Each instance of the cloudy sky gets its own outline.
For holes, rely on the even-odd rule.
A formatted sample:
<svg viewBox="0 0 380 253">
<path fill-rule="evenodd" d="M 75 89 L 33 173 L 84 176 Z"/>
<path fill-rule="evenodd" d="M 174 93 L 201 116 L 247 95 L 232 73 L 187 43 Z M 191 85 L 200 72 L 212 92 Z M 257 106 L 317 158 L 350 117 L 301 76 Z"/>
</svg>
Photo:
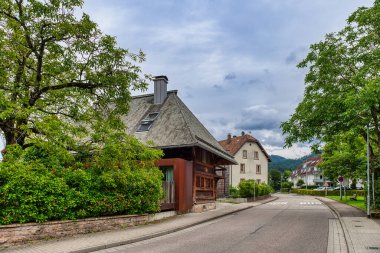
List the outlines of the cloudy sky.
<svg viewBox="0 0 380 253">
<path fill-rule="evenodd" d="M 320 41 L 326 33 L 338 31 L 345 25 L 348 15 L 361 6 L 370 6 L 373 1 L 345 0 L 321 0 L 315 1 L 287 0 L 161 0 L 86 0 L 83 10 L 96 21 L 105 33 L 116 36 L 120 46 L 137 53 L 140 49 L 146 53 L 147 61 L 141 65 L 144 72 L 154 75 L 166 75 L 169 80 L 169 89 L 177 89 L 183 101 L 218 140 L 225 139 L 228 132 L 237 135 L 244 131 L 250 133 L 261 141 L 270 154 L 277 154 L 289 157 L 299 157 L 309 153 L 309 147 L 304 144 L 286 150 L 282 149 L 284 139 L 279 128 L 281 122 L 287 120 L 303 96 L 305 70 L 296 69 L 296 65 L 307 53 L 310 44 Z M 153 86 L 146 92 L 152 92 Z"/>
</svg>

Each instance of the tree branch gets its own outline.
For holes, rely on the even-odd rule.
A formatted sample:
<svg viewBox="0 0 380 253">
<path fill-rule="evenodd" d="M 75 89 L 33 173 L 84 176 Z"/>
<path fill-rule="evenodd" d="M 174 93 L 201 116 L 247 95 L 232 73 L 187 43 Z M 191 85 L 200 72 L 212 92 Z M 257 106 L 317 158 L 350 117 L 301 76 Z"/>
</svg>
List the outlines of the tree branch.
<svg viewBox="0 0 380 253">
<path fill-rule="evenodd" d="M 62 115 L 68 117 L 72 119 L 75 119 L 75 116 L 65 113 L 61 112 L 58 108 L 58 111 L 56 112 L 50 112 L 45 110 L 41 108 L 36 108 L 40 111 L 47 114 L 52 115 Z"/>
<path fill-rule="evenodd" d="M 69 88 L 91 89 L 93 89 L 101 86 L 99 84 L 83 83 L 69 82 L 71 83 L 60 84 L 62 85 L 51 86 L 45 87 L 33 93 L 29 101 L 30 106 L 33 106 L 37 100 L 41 97 L 41 95 L 49 91 L 53 90 L 57 90 Z"/>
</svg>

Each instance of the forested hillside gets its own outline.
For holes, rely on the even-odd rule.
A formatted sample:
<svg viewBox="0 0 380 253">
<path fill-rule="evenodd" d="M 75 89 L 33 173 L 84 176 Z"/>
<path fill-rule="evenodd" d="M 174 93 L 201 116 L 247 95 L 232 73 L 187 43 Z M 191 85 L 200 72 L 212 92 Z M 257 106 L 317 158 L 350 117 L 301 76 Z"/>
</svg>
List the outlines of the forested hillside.
<svg viewBox="0 0 380 253">
<path fill-rule="evenodd" d="M 276 169 L 282 172 L 287 169 L 292 170 L 294 170 L 298 165 L 302 164 L 304 160 L 314 156 L 316 156 L 316 154 L 311 154 L 306 156 L 305 156 L 298 159 L 288 159 L 284 157 L 276 155 L 271 155 L 272 162 L 269 163 L 269 170 Z"/>
</svg>

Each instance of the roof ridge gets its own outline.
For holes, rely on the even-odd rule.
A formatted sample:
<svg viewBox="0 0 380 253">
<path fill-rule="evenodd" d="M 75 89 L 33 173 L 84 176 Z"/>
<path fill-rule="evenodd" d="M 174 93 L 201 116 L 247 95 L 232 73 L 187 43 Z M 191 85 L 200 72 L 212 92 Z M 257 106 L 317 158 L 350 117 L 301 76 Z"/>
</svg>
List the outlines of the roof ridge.
<svg viewBox="0 0 380 253">
<path fill-rule="evenodd" d="M 189 131 L 195 143 L 196 141 L 196 136 L 193 132 L 189 125 L 189 123 L 185 116 L 184 115 L 183 110 L 182 112 L 182 107 L 179 103 L 180 100 L 178 96 L 177 95 L 176 93 L 174 97 L 175 98 L 175 102 L 176 102 L 179 109 L 180 113 L 186 124 L 186 127 Z M 190 110 L 189 111 L 192 113 Z"/>
<path fill-rule="evenodd" d="M 133 99 L 138 98 L 150 97 L 148 96 L 154 96 L 154 93 L 151 93 L 147 94 L 143 94 L 130 97 Z M 171 94 L 172 93 L 177 94 L 178 92 L 178 90 L 171 90 L 167 91 L 167 94 Z"/>
</svg>

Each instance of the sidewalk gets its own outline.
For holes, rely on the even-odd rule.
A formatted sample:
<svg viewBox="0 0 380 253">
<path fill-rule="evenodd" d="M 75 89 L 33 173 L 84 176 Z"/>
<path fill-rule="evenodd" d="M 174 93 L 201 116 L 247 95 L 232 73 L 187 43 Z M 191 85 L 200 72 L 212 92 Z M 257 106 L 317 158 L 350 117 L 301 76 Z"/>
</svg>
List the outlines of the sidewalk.
<svg viewBox="0 0 380 253">
<path fill-rule="evenodd" d="M 344 235 L 348 248 L 348 252 L 352 253 L 371 252 L 380 252 L 380 226 L 376 221 L 367 218 L 365 213 L 361 210 L 327 198 L 321 197 L 316 198 L 320 200 L 333 210 L 338 217 L 343 229 Z"/>
<path fill-rule="evenodd" d="M 50 240 L 27 245 L 14 249 L 0 250 L 0 252 L 17 253 L 76 253 L 85 253 L 100 250 L 132 243 L 160 236 L 178 231 L 237 212 L 263 204 L 277 199 L 277 197 L 271 197 L 264 200 L 248 203 L 234 204 L 217 202 L 217 208 L 203 213 L 190 213 L 182 215 L 178 215 L 167 219 L 141 226 L 112 231 L 102 232 L 82 235 L 56 240 Z"/>
</svg>

